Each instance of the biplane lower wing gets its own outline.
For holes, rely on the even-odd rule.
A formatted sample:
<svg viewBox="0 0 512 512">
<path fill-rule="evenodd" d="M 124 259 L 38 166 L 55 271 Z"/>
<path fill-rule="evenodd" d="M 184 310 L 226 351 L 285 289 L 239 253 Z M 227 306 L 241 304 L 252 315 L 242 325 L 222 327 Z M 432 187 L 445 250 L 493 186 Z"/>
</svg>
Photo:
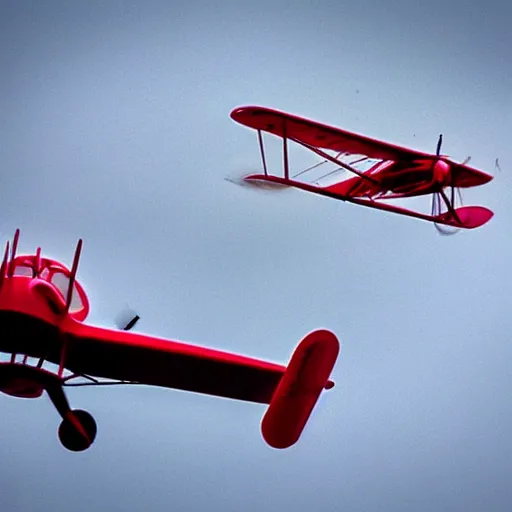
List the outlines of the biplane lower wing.
<svg viewBox="0 0 512 512">
<path fill-rule="evenodd" d="M 261 403 L 269 403 L 276 387 L 287 367 L 243 356 L 125 331 L 117 331 L 73 322 L 67 329 L 70 337 L 66 358 L 66 368 L 78 374 L 178 389 L 229 398 Z"/>
<path fill-rule="evenodd" d="M 488 222 L 494 215 L 492 211 L 487 208 L 480 206 L 465 206 L 437 215 L 430 215 L 380 201 L 348 196 L 332 192 L 324 188 L 306 183 L 270 175 L 258 174 L 253 174 L 243 178 L 248 181 L 264 181 L 293 187 L 325 196 L 380 210 L 396 213 L 423 220 L 458 228 L 473 229 L 481 226 Z"/>
<path fill-rule="evenodd" d="M 71 324 L 69 331 L 70 340 L 66 356 L 66 367 L 75 373 L 165 387 L 258 403 L 270 403 L 277 387 L 287 368 L 284 366 L 244 356 L 124 331 L 116 331 L 78 323 Z"/>
<path fill-rule="evenodd" d="M 315 406 L 322 391 L 333 384 L 328 380 L 339 353 L 339 343 L 335 335 L 329 331 L 323 330 L 317 330 L 305 337 L 295 351 L 287 368 L 276 390 L 268 409 L 263 418 L 261 428 L 264 439 L 272 447 L 281 449 L 290 447 L 298 440 Z"/>
<path fill-rule="evenodd" d="M 464 206 L 454 209 L 453 212 L 448 211 L 437 215 L 430 215 L 374 200 L 374 201 L 356 198 L 347 198 L 346 200 L 360 205 L 391 212 L 439 224 L 450 226 L 455 228 L 474 229 L 486 224 L 493 216 L 493 212 L 485 207 L 479 206 Z"/>
</svg>

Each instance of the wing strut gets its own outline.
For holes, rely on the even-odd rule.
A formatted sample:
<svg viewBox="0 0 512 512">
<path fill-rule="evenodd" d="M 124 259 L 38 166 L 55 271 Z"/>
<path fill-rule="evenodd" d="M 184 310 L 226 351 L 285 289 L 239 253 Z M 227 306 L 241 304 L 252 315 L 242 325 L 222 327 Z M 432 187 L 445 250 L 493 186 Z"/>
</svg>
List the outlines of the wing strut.
<svg viewBox="0 0 512 512">
<path fill-rule="evenodd" d="M 325 152 L 320 149 L 295 139 L 291 139 L 295 142 L 303 146 L 312 151 L 318 155 L 326 159 L 355 174 L 363 179 L 368 181 L 375 185 L 379 184 L 376 180 L 370 177 L 364 173 L 356 169 L 350 165 L 337 159 L 336 157 L 332 156 Z"/>
<path fill-rule="evenodd" d="M 75 251 L 71 272 L 69 278 L 68 288 L 67 292 L 66 305 L 63 314 L 63 318 L 68 313 L 73 297 L 74 285 L 78 268 L 82 245 L 82 239 L 79 239 Z M 62 377 L 65 367 L 65 362 L 68 348 L 69 336 L 63 331 L 59 330 L 59 335 L 62 341 L 62 347 L 58 373 L 58 377 Z"/>
<path fill-rule="evenodd" d="M 261 156 L 262 160 L 263 168 L 265 176 L 268 176 L 265 154 L 264 150 L 263 139 L 262 135 L 261 130 L 258 130 L 258 136 L 260 151 Z"/>
<path fill-rule="evenodd" d="M 67 295 L 66 305 L 64 314 L 68 312 L 72 301 L 75 281 L 78 268 L 79 260 L 81 252 L 82 244 L 82 239 L 79 239 L 75 250 L 74 258 L 68 286 Z"/>
<path fill-rule="evenodd" d="M 35 274 L 34 277 L 38 277 L 40 276 L 41 268 L 41 247 L 38 247 L 36 251 L 36 258 L 35 267 L 36 267 L 34 271 Z"/>
<path fill-rule="evenodd" d="M 5 249 L 4 256 L 0 269 L 0 290 L 2 286 L 2 285 L 4 281 L 7 268 L 8 264 L 9 254 L 10 245 L 8 240 Z"/>
<path fill-rule="evenodd" d="M 11 260 L 9 266 L 8 273 L 8 277 L 12 277 L 13 276 L 15 267 L 14 266 L 14 262 L 16 254 L 19 239 L 20 231 L 21 230 L 17 229 L 16 230 L 14 237 L 13 244 L 11 250 Z"/>
<path fill-rule="evenodd" d="M 286 126 L 286 121 L 287 120 L 283 119 L 283 156 L 284 174 L 284 178 L 289 181 L 289 169 L 288 154 L 288 150 Z"/>
</svg>

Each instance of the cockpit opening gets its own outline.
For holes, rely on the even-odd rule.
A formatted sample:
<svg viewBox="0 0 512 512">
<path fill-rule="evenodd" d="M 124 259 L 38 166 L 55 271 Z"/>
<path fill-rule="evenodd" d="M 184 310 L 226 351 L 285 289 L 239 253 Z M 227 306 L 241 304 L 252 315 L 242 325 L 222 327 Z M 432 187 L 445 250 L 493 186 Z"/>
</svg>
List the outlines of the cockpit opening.
<svg viewBox="0 0 512 512">
<path fill-rule="evenodd" d="M 71 274 L 70 270 L 60 263 L 46 258 L 42 258 L 38 255 L 32 255 L 28 256 L 17 256 L 12 263 L 13 267 L 12 276 L 21 276 L 40 279 L 49 283 L 52 287 L 61 297 L 65 303 L 67 299 L 68 292 Z M 82 321 L 87 317 L 89 310 L 89 305 L 87 297 L 81 285 L 75 279 L 74 283 L 69 312 L 75 319 Z"/>
</svg>

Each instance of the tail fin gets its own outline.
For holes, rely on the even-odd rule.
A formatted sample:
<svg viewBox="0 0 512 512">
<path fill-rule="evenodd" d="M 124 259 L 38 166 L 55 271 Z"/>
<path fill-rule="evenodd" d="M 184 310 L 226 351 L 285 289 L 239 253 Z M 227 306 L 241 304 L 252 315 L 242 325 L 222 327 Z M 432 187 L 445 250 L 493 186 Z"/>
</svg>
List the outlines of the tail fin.
<svg viewBox="0 0 512 512">
<path fill-rule="evenodd" d="M 293 354 L 289 364 L 275 392 L 268 408 L 262 420 L 261 428 L 263 437 L 270 446 L 281 449 L 290 447 L 297 442 L 323 390 L 332 388 L 334 384 L 329 378 L 339 353 L 339 343 L 337 338 L 332 332 L 325 330 L 316 330 L 307 335 L 300 343 Z"/>
</svg>

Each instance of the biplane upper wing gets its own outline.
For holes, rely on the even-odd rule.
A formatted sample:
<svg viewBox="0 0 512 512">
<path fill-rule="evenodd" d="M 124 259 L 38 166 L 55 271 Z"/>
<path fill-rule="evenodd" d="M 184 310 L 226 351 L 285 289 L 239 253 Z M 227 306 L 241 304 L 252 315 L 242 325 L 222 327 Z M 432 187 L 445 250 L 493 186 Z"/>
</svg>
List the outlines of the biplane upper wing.
<svg viewBox="0 0 512 512">
<path fill-rule="evenodd" d="M 393 161 L 415 158 L 430 158 L 434 155 L 405 148 L 344 130 L 273 109 L 255 106 L 246 106 L 234 109 L 231 113 L 231 118 L 241 124 L 254 129 L 270 133 L 280 137 L 289 139 L 314 148 L 365 155 L 370 158 Z"/>
<path fill-rule="evenodd" d="M 353 155 L 365 155 L 369 160 L 394 161 L 410 161 L 416 159 L 434 159 L 438 158 L 435 154 L 418 151 L 385 142 L 280 111 L 258 106 L 245 106 L 234 109 L 231 113 L 231 118 L 245 126 L 302 144 L 307 147 L 319 150 L 326 150 Z M 453 178 L 453 184 L 457 187 L 472 187 L 482 185 L 492 180 L 493 176 L 464 164 L 451 162 L 451 170 Z"/>
<path fill-rule="evenodd" d="M 229 353 L 126 331 L 117 331 L 71 321 L 62 327 L 68 338 L 65 366 L 72 372 L 89 376 L 135 382 L 150 385 L 159 386 L 260 403 L 270 403 L 273 394 L 286 369 L 284 366 Z"/>
</svg>

